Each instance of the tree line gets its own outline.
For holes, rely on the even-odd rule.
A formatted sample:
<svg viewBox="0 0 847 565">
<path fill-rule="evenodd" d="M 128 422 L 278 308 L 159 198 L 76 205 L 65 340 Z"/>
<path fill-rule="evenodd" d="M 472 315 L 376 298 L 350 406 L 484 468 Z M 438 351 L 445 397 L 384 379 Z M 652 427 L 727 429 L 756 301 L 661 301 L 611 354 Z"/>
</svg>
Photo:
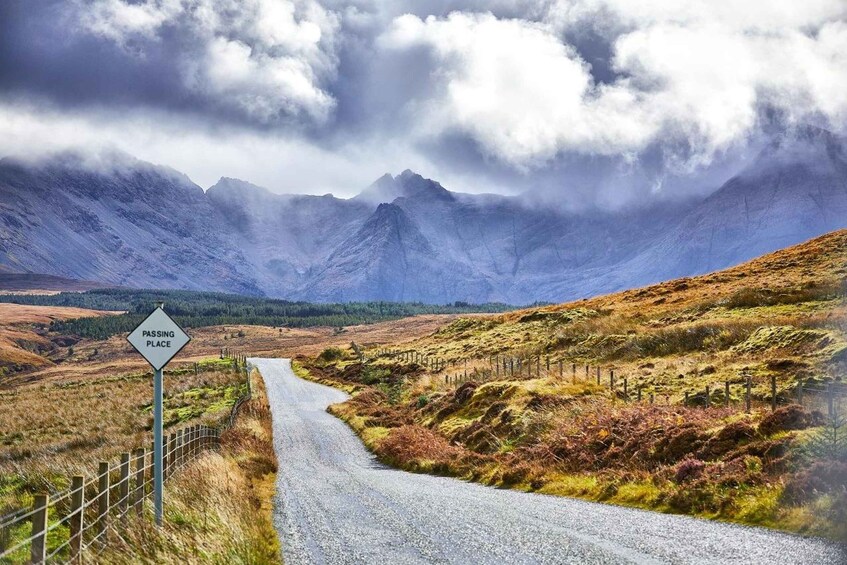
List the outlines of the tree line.
<svg viewBox="0 0 847 565">
<path fill-rule="evenodd" d="M 302 327 L 325 326 L 338 327 L 379 322 L 422 314 L 447 314 L 481 312 L 495 313 L 510 310 L 512 306 L 499 303 L 473 304 L 458 302 L 444 305 L 386 302 L 315 303 L 207 292 L 175 290 L 97 289 L 81 293 L 65 292 L 54 295 L 0 295 L 0 302 L 35 305 L 75 307 L 98 310 L 123 311 L 121 315 L 52 322 L 51 327 L 54 331 L 95 339 L 105 339 L 113 335 L 129 332 L 161 302 L 165 303 L 165 311 L 185 328 L 223 325 L 262 325 L 276 327 Z"/>
</svg>

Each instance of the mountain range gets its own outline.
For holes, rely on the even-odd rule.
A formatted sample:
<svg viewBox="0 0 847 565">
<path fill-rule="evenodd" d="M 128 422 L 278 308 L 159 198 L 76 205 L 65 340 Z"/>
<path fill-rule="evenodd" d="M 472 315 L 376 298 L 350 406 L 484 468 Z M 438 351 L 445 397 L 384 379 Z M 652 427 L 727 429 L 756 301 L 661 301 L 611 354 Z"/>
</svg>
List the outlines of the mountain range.
<svg viewBox="0 0 847 565">
<path fill-rule="evenodd" d="M 94 160 L 75 153 L 63 153 L 34 162 L 8 157 L 0 161 L 0 273 L 39 273 L 129 287 L 200 289 L 313 301 L 419 301 L 431 303 L 496 301 L 522 305 L 538 301 L 558 302 L 721 269 L 847 225 L 847 144 L 844 139 L 820 128 L 806 127 L 774 137 L 748 165 L 706 197 L 674 204 L 657 203 L 625 211 L 566 211 L 532 205 L 526 197 L 457 193 L 408 170 L 396 176 L 384 175 L 354 198 L 277 194 L 239 179 L 223 178 L 206 191 L 177 171 L 118 154 Z"/>
</svg>

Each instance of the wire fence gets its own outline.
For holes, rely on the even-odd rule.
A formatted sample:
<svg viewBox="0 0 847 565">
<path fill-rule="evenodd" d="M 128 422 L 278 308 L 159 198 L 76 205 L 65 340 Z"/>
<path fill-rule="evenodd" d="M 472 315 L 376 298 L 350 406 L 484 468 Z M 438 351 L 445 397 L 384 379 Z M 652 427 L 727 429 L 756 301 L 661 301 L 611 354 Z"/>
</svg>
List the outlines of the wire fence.
<svg viewBox="0 0 847 565">
<path fill-rule="evenodd" d="M 847 384 L 836 377 L 798 378 L 785 382 L 774 375 L 760 376 L 741 374 L 732 379 L 719 380 L 704 372 L 696 375 L 699 384 L 696 388 L 677 385 L 667 386 L 642 376 L 623 375 L 613 367 L 605 367 L 542 356 L 518 357 L 498 355 L 487 358 L 474 358 L 447 360 L 440 357 L 423 354 L 415 350 L 378 348 L 370 358 L 389 358 L 399 363 L 416 364 L 431 372 L 436 383 L 449 387 L 459 386 L 470 381 L 478 383 L 502 379 L 523 380 L 538 378 L 551 378 L 574 383 L 590 383 L 609 389 L 612 401 L 641 402 L 653 404 L 681 404 L 693 407 L 725 407 L 747 412 L 764 409 L 775 411 L 778 407 L 790 404 L 799 404 L 811 410 L 830 415 L 841 412 L 842 405 L 847 404 Z"/>
<path fill-rule="evenodd" d="M 97 473 L 89 478 L 80 475 L 71 477 L 70 488 L 59 492 L 35 494 L 32 506 L 18 510 L 0 517 L 0 565 L 62 563 L 79 563 L 102 552 L 109 542 L 110 536 L 117 535 L 126 526 L 130 515 L 143 516 L 149 499 L 153 497 L 153 445 L 152 444 L 121 455 L 118 461 L 101 461 Z M 226 355 L 222 352 L 222 358 L 232 358 L 234 370 L 245 372 L 248 391 L 236 401 L 224 423 L 218 427 L 199 425 L 187 426 L 164 436 L 163 462 L 163 477 L 166 482 L 180 470 L 209 451 L 219 449 L 222 434 L 234 425 L 240 408 L 253 396 L 246 356 L 240 354 Z"/>
</svg>

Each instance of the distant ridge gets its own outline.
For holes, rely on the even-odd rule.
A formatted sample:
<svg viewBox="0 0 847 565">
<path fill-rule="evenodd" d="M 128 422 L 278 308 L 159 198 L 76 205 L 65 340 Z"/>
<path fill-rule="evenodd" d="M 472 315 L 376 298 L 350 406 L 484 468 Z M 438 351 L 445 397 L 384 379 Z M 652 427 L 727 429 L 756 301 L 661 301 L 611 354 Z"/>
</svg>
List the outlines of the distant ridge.
<svg viewBox="0 0 847 565">
<path fill-rule="evenodd" d="M 805 127 L 775 137 L 748 165 L 706 197 L 675 205 L 657 202 L 634 210 L 577 212 L 528 204 L 525 198 L 451 192 L 435 181 L 407 170 L 396 176 L 385 175 L 352 199 L 306 195 L 280 195 L 244 181 L 224 177 L 205 192 L 181 173 L 124 156 L 91 161 L 70 153 L 35 164 L 8 159 L 0 160 L 0 271 L 39 273 L 129 287 L 220 291 L 307 301 L 399 300 L 442 304 L 455 302 L 524 304 L 567 301 L 721 269 L 847 226 L 847 144 L 844 139 L 819 128 Z"/>
</svg>

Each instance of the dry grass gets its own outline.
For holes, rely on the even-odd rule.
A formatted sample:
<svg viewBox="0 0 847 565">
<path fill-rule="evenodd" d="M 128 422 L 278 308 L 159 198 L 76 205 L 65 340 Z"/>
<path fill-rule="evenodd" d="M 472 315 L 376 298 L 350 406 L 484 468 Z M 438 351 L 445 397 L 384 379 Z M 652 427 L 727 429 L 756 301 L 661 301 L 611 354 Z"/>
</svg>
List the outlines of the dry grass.
<svg viewBox="0 0 847 565">
<path fill-rule="evenodd" d="M 776 375 L 781 393 L 790 394 L 797 379 L 831 380 L 844 374 L 847 363 L 847 230 L 833 233 L 728 270 L 571 303 L 454 321 L 431 335 L 402 346 L 473 369 L 488 369 L 490 356 L 549 358 L 555 367 L 561 359 L 570 375 L 571 363 L 577 363 L 581 376 L 584 364 L 602 368 L 604 378 L 612 368 L 620 379 L 627 377 L 631 385 L 678 401 L 685 392 L 722 389 L 725 382 L 740 383 L 749 375 L 754 378 L 754 395 L 761 398 L 768 394 L 769 377 Z"/>
<path fill-rule="evenodd" d="M 108 315 L 112 313 L 75 308 L 35 306 L 0 303 L 0 377 L 0 383 L 5 373 L 53 365 L 50 357 L 58 354 L 61 348 L 56 341 L 51 341 L 46 329 L 51 322 L 76 318 Z"/>
<path fill-rule="evenodd" d="M 66 489 L 68 477 L 76 474 L 91 475 L 98 461 L 115 459 L 118 454 L 150 443 L 152 380 L 150 372 L 52 381 L 0 391 L 0 474 L 0 511 L 29 504 L 30 493 L 45 489 L 45 482 Z M 205 369 L 196 376 L 193 371 L 165 372 L 165 423 L 167 427 L 197 423 L 217 424 L 227 413 L 244 388 L 243 378 L 229 370 L 228 365 L 213 360 L 203 364 Z"/>
<path fill-rule="evenodd" d="M 388 346 L 448 361 L 446 370 L 435 372 L 383 356 L 360 367 L 350 360 L 300 360 L 312 378 L 359 391 L 351 400 L 330 409 L 350 424 L 381 459 L 409 470 L 444 473 L 498 485 L 774 527 L 844 539 L 844 479 L 838 465 L 820 466 L 806 458 L 803 449 L 823 417 L 789 405 L 770 415 L 770 377 L 776 377 L 779 404 L 791 403 L 797 381 L 832 382 L 847 369 L 847 231 L 841 231 L 721 272 L 571 303 L 451 322 L 429 336 Z M 493 356 L 542 359 L 532 362 L 532 374 L 497 378 L 488 360 Z M 729 381 L 731 408 L 703 408 L 681 405 L 685 392 L 702 394 L 709 385 L 712 404 L 723 405 L 725 383 Z M 753 380 L 754 410 L 749 416 L 740 410 L 741 386 L 749 375 Z M 641 386 L 645 400 L 638 405 L 621 401 L 623 379 L 628 380 L 630 401 Z M 466 374 L 471 382 L 445 384 L 445 377 Z M 609 388 L 610 369 L 615 371 L 617 387 L 613 393 Z M 783 493 L 800 489 L 807 497 L 800 499 Z M 602 386 L 595 383 L 597 368 L 601 368 Z M 820 485 L 818 492 L 801 485 Z M 657 404 L 646 402 L 652 392 Z"/>
<path fill-rule="evenodd" d="M 190 465 L 167 484 L 164 526 L 160 529 L 154 527 L 149 516 L 132 524 L 122 537 L 116 537 L 98 562 L 118 564 L 151 563 L 159 564 L 214 563 L 272 564 L 281 562 L 277 535 L 272 522 L 272 500 L 277 464 L 272 442 L 271 418 L 261 378 L 254 373 L 252 399 L 242 406 L 234 428 L 223 434 L 221 452 L 211 452 Z"/>
</svg>

